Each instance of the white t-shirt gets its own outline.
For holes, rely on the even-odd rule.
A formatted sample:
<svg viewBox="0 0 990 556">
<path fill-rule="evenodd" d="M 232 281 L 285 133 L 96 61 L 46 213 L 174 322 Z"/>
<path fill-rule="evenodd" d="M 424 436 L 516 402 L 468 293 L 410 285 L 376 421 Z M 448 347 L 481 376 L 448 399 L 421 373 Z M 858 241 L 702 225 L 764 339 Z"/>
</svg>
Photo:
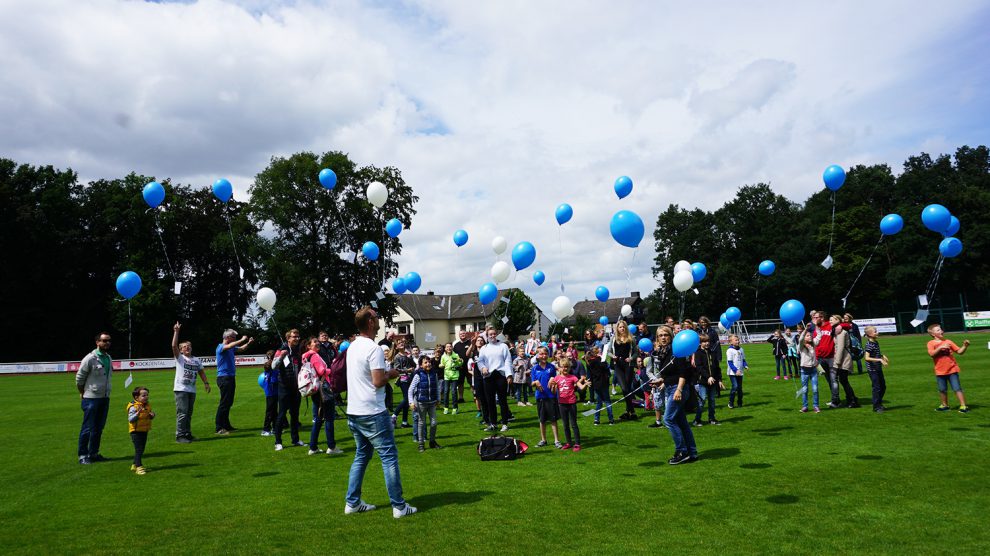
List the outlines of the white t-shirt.
<svg viewBox="0 0 990 556">
<path fill-rule="evenodd" d="M 183 392 L 196 393 L 196 382 L 198 374 L 203 368 L 203 364 L 198 358 L 194 357 L 190 358 L 180 354 L 176 357 L 176 371 L 173 390 L 176 392 Z"/>
<path fill-rule="evenodd" d="M 351 343 L 346 352 L 347 372 L 347 414 L 356 416 L 373 415 L 386 411 L 385 400 L 385 387 L 377 388 L 373 385 L 371 378 L 372 369 L 385 370 L 386 364 L 382 348 L 372 340 L 360 335 Z"/>
</svg>

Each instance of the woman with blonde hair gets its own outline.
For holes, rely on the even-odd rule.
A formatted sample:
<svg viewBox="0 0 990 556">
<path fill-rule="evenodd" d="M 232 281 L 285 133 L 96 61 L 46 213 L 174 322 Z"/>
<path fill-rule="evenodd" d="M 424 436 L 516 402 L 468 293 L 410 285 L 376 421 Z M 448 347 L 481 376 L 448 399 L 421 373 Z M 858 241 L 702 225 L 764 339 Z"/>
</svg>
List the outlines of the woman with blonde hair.
<svg viewBox="0 0 990 556">
<path fill-rule="evenodd" d="M 619 320 L 616 325 L 616 331 L 610 351 L 612 355 L 612 362 L 620 388 L 625 399 L 626 411 L 619 416 L 619 420 L 634 420 L 638 418 L 635 412 L 635 407 L 631 396 L 633 379 L 632 361 L 634 356 L 633 350 L 635 346 L 629 332 L 627 323 L 623 320 Z"/>
</svg>

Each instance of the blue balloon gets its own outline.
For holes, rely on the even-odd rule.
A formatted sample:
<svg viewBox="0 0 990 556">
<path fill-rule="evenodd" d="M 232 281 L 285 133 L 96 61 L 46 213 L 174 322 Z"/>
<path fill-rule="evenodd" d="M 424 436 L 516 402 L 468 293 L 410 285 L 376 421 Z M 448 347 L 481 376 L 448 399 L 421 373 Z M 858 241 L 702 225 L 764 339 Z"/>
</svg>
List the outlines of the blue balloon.
<svg viewBox="0 0 990 556">
<path fill-rule="evenodd" d="M 627 328 L 630 335 L 636 335 L 638 330 L 637 326 L 634 324 L 629 324 Z"/>
<path fill-rule="evenodd" d="M 369 241 L 364 243 L 362 247 L 362 252 L 365 257 L 370 261 L 374 261 L 378 259 L 380 254 L 380 250 L 376 243 Z"/>
<path fill-rule="evenodd" d="M 328 190 L 332 190 L 335 186 L 337 182 L 337 176 L 332 170 L 328 168 L 323 168 L 319 173 L 319 180 L 322 186 Z"/>
<path fill-rule="evenodd" d="M 902 217 L 897 214 L 888 214 L 880 221 L 880 229 L 883 235 L 887 236 L 899 233 L 903 228 L 904 222 Z"/>
<path fill-rule="evenodd" d="M 573 215 L 573 211 L 571 206 L 566 203 L 562 203 L 556 208 L 555 215 L 557 221 L 560 226 L 566 223 L 571 219 Z"/>
<path fill-rule="evenodd" d="M 350 345 L 349 341 L 345 340 L 340 344 L 339 349 L 340 353 L 346 352 Z"/>
<path fill-rule="evenodd" d="M 954 237 L 949 237 L 942 240 L 939 245 L 939 251 L 942 256 L 946 258 L 953 258 L 960 254 L 963 248 L 962 242 L 958 239 Z"/>
<path fill-rule="evenodd" d="M 536 250 L 532 243 L 524 241 L 519 243 L 514 247 L 511 255 L 512 261 L 516 270 L 522 270 L 530 266 L 535 261 L 536 255 Z"/>
<path fill-rule="evenodd" d="M 162 185 L 155 181 L 151 181 L 143 189 L 142 194 L 145 201 L 149 206 L 151 208 L 156 208 L 162 203 L 165 197 L 165 191 Z"/>
<path fill-rule="evenodd" d="M 672 343 L 672 350 L 675 357 L 688 357 L 692 355 L 697 351 L 700 344 L 700 336 L 693 330 L 683 330 L 676 334 Z"/>
<path fill-rule="evenodd" d="M 214 182 L 212 189 L 214 196 L 222 202 L 225 203 L 229 201 L 232 196 L 232 186 L 228 180 L 223 178 L 220 178 Z"/>
<path fill-rule="evenodd" d="M 638 347 L 640 351 L 647 353 L 651 353 L 654 348 L 653 342 L 649 338 L 645 338 L 640 339 L 638 343 Z"/>
<path fill-rule="evenodd" d="M 258 386 L 264 389 L 265 379 L 265 373 L 263 372 L 259 374 L 258 379 Z"/>
<path fill-rule="evenodd" d="M 741 310 L 737 307 L 734 306 L 727 309 L 724 314 L 729 322 L 734 323 L 740 320 L 742 315 Z"/>
<path fill-rule="evenodd" d="M 702 281 L 707 275 L 707 266 L 700 262 L 696 262 L 691 265 L 691 270 L 693 278 L 694 283 L 698 283 Z"/>
<path fill-rule="evenodd" d="M 402 231 L 403 227 L 401 222 L 396 218 L 392 218 L 386 223 L 385 228 L 388 235 L 393 238 L 398 237 Z"/>
<path fill-rule="evenodd" d="M 923 209 L 922 216 L 923 224 L 930 230 L 934 232 L 941 233 L 947 229 L 951 223 L 951 214 L 947 208 L 939 204 L 930 204 Z"/>
<path fill-rule="evenodd" d="M 629 195 L 633 188 L 633 182 L 628 176 L 621 176 L 614 182 L 614 190 L 619 199 L 621 199 Z"/>
<path fill-rule="evenodd" d="M 606 302 L 609 298 L 610 294 L 609 290 L 604 286 L 600 286 L 596 288 L 595 295 L 598 300 L 602 302 Z"/>
<path fill-rule="evenodd" d="M 957 217 L 951 215 L 949 226 L 942 233 L 944 237 L 951 237 L 956 235 L 960 229 L 961 225 Z"/>
<path fill-rule="evenodd" d="M 129 300 L 139 293 L 142 287 L 142 281 L 139 275 L 132 271 L 125 271 L 118 276 L 116 280 L 116 289 L 121 296 Z"/>
<path fill-rule="evenodd" d="M 632 248 L 637 248 L 644 235 L 645 229 L 642 219 L 632 211 L 623 210 L 614 214 L 610 223 L 610 232 L 614 240 L 621 245 Z"/>
<path fill-rule="evenodd" d="M 533 279 L 535 284 L 539 286 L 543 284 L 545 280 L 545 274 L 541 271 L 536 271 L 533 275 Z"/>
<path fill-rule="evenodd" d="M 466 244 L 468 240 L 468 234 L 464 229 L 460 229 L 455 231 L 453 235 L 453 241 L 456 246 L 460 247 Z"/>
<path fill-rule="evenodd" d="M 602 326 L 606 326 L 609 322 L 608 317 L 603 315 L 599 318 L 599 322 Z"/>
<path fill-rule="evenodd" d="M 782 304 L 779 311 L 780 318 L 784 325 L 789 327 L 797 324 L 803 320 L 806 313 L 805 308 L 801 302 L 792 298 Z"/>
<path fill-rule="evenodd" d="M 401 295 L 407 291 L 407 289 L 404 278 L 398 277 L 392 281 L 392 286 L 393 290 L 396 294 Z"/>
<path fill-rule="evenodd" d="M 487 305 L 495 300 L 498 294 L 497 286 L 491 282 L 483 284 L 479 290 L 479 299 L 483 305 Z"/>
<path fill-rule="evenodd" d="M 770 260 L 763 260 L 759 265 L 758 269 L 760 274 L 764 276 L 768 276 L 772 275 L 775 271 L 775 263 Z"/>
<path fill-rule="evenodd" d="M 846 174 L 842 167 L 835 165 L 830 165 L 825 170 L 823 174 L 823 180 L 827 188 L 833 191 L 838 191 L 843 185 L 846 178 Z"/>
<path fill-rule="evenodd" d="M 411 271 L 407 273 L 404 277 L 406 287 L 409 292 L 414 293 L 418 290 L 422 283 L 422 280 L 419 274 Z"/>
</svg>

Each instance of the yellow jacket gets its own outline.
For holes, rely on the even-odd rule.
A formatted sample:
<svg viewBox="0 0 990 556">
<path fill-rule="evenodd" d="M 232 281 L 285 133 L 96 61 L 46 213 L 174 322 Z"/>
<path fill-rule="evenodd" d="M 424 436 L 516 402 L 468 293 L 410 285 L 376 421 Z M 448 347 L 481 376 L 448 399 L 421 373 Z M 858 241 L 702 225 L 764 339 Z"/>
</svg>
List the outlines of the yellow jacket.
<svg viewBox="0 0 990 556">
<path fill-rule="evenodd" d="M 129 428 L 129 432 L 148 432 L 151 428 L 151 408 L 150 404 L 143 404 L 136 401 L 131 401 L 127 406 Z"/>
</svg>

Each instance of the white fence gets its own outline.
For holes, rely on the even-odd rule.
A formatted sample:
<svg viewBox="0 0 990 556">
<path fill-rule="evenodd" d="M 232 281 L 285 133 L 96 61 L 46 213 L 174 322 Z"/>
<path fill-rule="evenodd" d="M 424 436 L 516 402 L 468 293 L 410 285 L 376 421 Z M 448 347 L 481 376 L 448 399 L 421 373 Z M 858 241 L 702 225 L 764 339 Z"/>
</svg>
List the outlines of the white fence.
<svg viewBox="0 0 990 556">
<path fill-rule="evenodd" d="M 80 361 L 72 361 L 68 362 L 37 362 L 0 364 L 0 375 L 25 374 L 58 373 L 69 372 L 75 373 L 79 369 Z M 170 369 L 175 369 L 175 360 L 171 358 L 164 359 L 132 359 L 114 360 L 112 366 L 114 371 L 136 371 Z M 262 365 L 265 361 L 265 355 L 236 356 L 236 365 Z M 216 367 L 216 356 L 200 357 L 205 367 Z"/>
</svg>

